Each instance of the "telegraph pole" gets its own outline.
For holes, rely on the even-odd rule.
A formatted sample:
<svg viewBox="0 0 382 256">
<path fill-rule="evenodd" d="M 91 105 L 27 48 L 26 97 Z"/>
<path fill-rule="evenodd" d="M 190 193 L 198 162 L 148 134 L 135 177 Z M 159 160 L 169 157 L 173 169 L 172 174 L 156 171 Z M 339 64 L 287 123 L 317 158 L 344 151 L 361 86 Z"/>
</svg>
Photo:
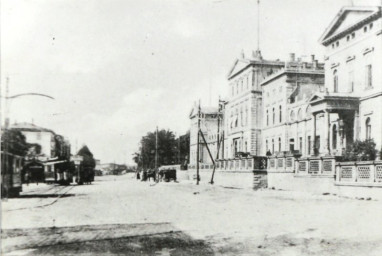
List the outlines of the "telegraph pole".
<svg viewBox="0 0 382 256">
<path fill-rule="evenodd" d="M 158 165 L 158 125 L 156 128 L 156 135 L 155 150 L 155 169 L 157 169 Z"/>
<path fill-rule="evenodd" d="M 200 124 L 200 101 L 199 99 L 198 110 L 198 115 L 197 113 L 198 118 L 197 133 L 197 169 L 196 167 L 197 171 L 197 175 L 196 180 L 197 178 L 197 183 L 195 184 L 199 185 L 199 179 L 200 181 L 199 174 L 199 158 L 200 160 L 199 153 L 199 144 L 200 136 L 199 138 Z"/>
</svg>

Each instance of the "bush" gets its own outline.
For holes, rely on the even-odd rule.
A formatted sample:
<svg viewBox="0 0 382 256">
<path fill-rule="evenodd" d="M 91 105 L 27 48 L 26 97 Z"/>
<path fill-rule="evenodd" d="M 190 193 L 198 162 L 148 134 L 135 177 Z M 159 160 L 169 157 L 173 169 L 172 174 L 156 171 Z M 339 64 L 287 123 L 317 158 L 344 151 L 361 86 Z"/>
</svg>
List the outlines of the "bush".
<svg viewBox="0 0 382 256">
<path fill-rule="evenodd" d="M 371 161 L 376 159 L 377 153 L 376 146 L 375 142 L 371 139 L 372 140 L 358 141 L 358 140 L 353 143 L 349 146 L 347 148 L 343 156 L 342 160 L 345 161 Z"/>
</svg>

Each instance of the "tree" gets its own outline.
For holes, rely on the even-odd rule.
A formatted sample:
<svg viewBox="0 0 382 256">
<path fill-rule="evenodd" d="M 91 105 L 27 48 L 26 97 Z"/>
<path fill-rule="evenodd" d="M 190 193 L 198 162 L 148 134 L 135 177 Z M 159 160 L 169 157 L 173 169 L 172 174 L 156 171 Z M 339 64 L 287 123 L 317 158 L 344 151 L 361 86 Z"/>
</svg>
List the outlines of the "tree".
<svg viewBox="0 0 382 256">
<path fill-rule="evenodd" d="M 177 164 L 178 149 L 178 145 L 177 141 L 173 132 L 169 130 L 159 130 L 158 133 L 158 148 L 157 152 L 158 158 L 158 166 L 164 165 Z M 136 152 L 134 155 L 133 160 L 137 163 L 138 167 L 149 168 L 155 168 L 156 143 L 156 132 L 148 132 L 146 136 L 142 137 L 141 142 L 140 152 Z"/>
<path fill-rule="evenodd" d="M 377 153 L 376 146 L 375 142 L 371 139 L 371 140 L 360 141 L 358 140 L 353 143 L 348 147 L 347 148 L 342 160 L 345 161 L 364 161 L 375 160 Z"/>
<path fill-rule="evenodd" d="M 21 156 L 25 156 L 27 153 L 30 145 L 26 142 L 26 139 L 24 135 L 19 131 L 11 129 L 6 129 L 8 130 L 3 130 L 3 132 L 1 138 L 1 150 L 6 152 L 9 153 Z"/>
</svg>

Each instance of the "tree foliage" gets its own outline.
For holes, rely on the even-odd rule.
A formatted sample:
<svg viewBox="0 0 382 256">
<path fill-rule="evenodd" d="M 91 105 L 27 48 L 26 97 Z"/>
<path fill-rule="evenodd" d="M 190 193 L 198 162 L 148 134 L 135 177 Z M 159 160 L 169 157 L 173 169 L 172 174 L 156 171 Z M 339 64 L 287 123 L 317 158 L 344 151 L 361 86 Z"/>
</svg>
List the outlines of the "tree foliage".
<svg viewBox="0 0 382 256">
<path fill-rule="evenodd" d="M 157 152 L 158 156 L 158 166 L 174 164 L 178 163 L 178 154 L 179 152 L 177 139 L 172 131 L 163 129 L 158 132 L 158 143 L 157 141 L 158 148 Z M 156 131 L 152 132 L 148 132 L 146 136 L 142 137 L 140 151 L 134 154 L 133 160 L 137 163 L 138 167 L 149 168 L 155 168 L 156 136 Z"/>
<path fill-rule="evenodd" d="M 85 144 L 78 152 L 77 155 L 79 155 L 83 157 L 83 160 L 82 165 L 85 167 L 89 167 L 94 168 L 96 165 L 95 158 L 94 160 L 93 155 L 89 149 Z"/>
<path fill-rule="evenodd" d="M 360 141 L 358 140 L 353 143 L 349 146 L 347 148 L 344 155 L 342 160 L 345 161 L 364 161 L 375 160 L 377 155 L 376 144 L 372 139 L 370 140 Z"/>
<path fill-rule="evenodd" d="M 1 150 L 13 154 L 21 156 L 25 156 L 26 155 L 28 151 L 29 145 L 26 141 L 26 139 L 24 135 L 19 131 L 11 129 L 6 129 L 8 130 L 3 130 L 1 137 Z"/>
</svg>

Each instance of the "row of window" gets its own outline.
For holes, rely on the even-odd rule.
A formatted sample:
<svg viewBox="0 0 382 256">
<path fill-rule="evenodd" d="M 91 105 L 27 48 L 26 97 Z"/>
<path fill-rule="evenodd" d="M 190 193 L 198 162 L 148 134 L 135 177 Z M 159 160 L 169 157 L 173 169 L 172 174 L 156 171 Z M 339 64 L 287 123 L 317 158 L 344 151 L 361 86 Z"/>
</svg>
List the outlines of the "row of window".
<svg viewBox="0 0 382 256">
<path fill-rule="evenodd" d="M 245 109 L 244 115 L 243 112 L 243 107 L 240 108 L 240 114 L 238 108 L 235 109 L 235 114 L 233 110 L 231 112 L 231 118 L 229 127 L 232 129 L 238 127 L 240 123 L 241 128 L 242 127 L 248 125 L 248 106 L 246 106 Z"/>
<path fill-rule="evenodd" d="M 266 126 L 270 126 L 270 118 L 269 116 L 271 113 L 272 117 L 272 125 L 275 125 L 276 123 L 276 109 L 274 108 L 271 109 L 273 110 L 266 110 Z M 289 116 L 289 120 L 292 122 L 298 120 L 300 120 L 299 121 L 303 119 L 303 111 L 300 107 L 297 113 L 297 120 L 296 117 L 294 109 L 293 111 L 292 109 Z M 282 106 L 280 105 L 278 110 L 279 112 L 278 124 L 283 122 Z M 306 107 L 305 116 L 310 116 L 310 106 Z"/>
<path fill-rule="evenodd" d="M 354 39 L 355 39 L 356 35 L 356 32 L 355 31 L 350 34 L 346 36 L 346 41 L 348 42 Z M 363 32 L 366 33 L 372 29 L 373 27 L 373 23 L 370 23 L 370 24 L 363 27 Z M 333 43 L 332 44 L 332 49 L 336 48 L 340 46 L 340 40 L 337 41 Z"/>
<path fill-rule="evenodd" d="M 373 72 L 372 71 L 372 66 L 373 65 L 369 64 L 365 66 L 365 71 L 364 69 L 365 75 L 365 89 L 368 89 L 372 87 L 373 86 L 372 79 Z M 348 92 L 354 92 L 354 83 L 355 85 L 354 78 L 354 71 L 352 70 L 350 70 L 348 74 Z M 336 68 L 333 72 L 333 92 L 339 92 L 339 78 L 337 69 Z"/>
<path fill-rule="evenodd" d="M 236 81 L 236 83 L 231 84 L 231 88 L 232 92 L 231 91 L 231 96 L 237 95 L 245 90 L 248 90 L 250 87 L 249 76 L 247 76 L 243 79 L 239 79 L 241 80 Z M 245 81 L 245 86 L 244 84 Z M 236 95 L 235 93 L 236 91 Z"/>
</svg>

